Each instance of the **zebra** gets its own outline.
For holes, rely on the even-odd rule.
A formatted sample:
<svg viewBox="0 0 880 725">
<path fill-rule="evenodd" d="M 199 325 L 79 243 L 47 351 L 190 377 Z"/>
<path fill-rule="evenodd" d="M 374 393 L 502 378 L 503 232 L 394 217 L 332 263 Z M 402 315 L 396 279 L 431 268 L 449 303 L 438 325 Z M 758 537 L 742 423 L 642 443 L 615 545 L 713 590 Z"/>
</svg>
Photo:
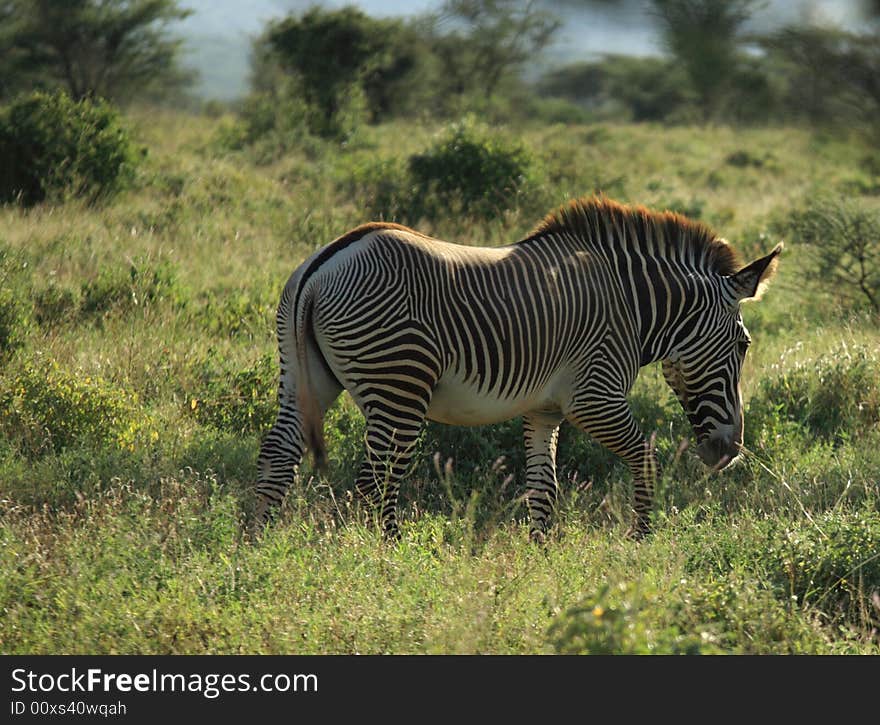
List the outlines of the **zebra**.
<svg viewBox="0 0 880 725">
<path fill-rule="evenodd" d="M 641 367 L 661 360 L 663 376 L 679 400 L 696 435 L 696 453 L 706 465 L 720 470 L 736 458 L 742 446 L 743 416 L 740 376 L 750 338 L 740 311 L 741 301 L 759 298 L 774 272 L 782 244 L 745 267 L 730 244 L 705 225 L 673 212 L 624 205 L 601 195 L 572 200 L 549 213 L 530 235 L 517 243 L 492 249 L 444 242 L 395 223 L 372 222 L 355 228 L 313 254 L 289 278 L 282 293 L 276 317 L 280 364 L 278 417 L 262 442 L 258 460 L 256 528 L 263 529 L 282 500 L 308 447 L 318 465 L 324 462 L 323 414 L 345 388 L 366 418 L 365 453 L 354 490 L 378 512 L 386 536 L 398 538 L 397 495 L 425 421 L 481 426 L 522 416 L 526 454 L 526 497 L 531 539 L 543 542 L 557 500 L 556 453 L 560 425 L 565 419 L 622 458 L 633 476 L 633 523 L 627 533 L 636 539 L 648 534 L 658 457 L 633 417 L 626 398 Z"/>
</svg>

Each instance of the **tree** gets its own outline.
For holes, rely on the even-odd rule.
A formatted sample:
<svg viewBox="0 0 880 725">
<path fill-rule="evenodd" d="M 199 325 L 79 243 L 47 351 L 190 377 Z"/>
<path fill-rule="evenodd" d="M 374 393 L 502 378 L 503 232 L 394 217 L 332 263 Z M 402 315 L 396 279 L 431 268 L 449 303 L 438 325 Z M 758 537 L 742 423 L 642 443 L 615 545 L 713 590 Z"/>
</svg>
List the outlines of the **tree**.
<svg viewBox="0 0 880 725">
<path fill-rule="evenodd" d="M 325 135 L 333 135 L 336 118 L 354 92 L 364 92 L 368 112 L 374 119 L 390 111 L 396 100 L 396 90 L 412 74 L 418 63 L 418 40 L 407 25 L 397 20 L 373 19 L 354 7 L 347 7 L 340 10 L 325 10 L 315 7 L 300 16 L 293 16 L 271 23 L 264 36 L 255 45 L 254 59 L 265 71 L 275 59 L 282 69 L 297 78 L 306 101 L 318 111 L 320 128 L 313 129 Z"/>
<path fill-rule="evenodd" d="M 654 13 L 659 22 L 662 38 L 669 52 L 680 61 L 688 75 L 694 90 L 701 100 L 704 120 L 708 120 L 720 110 L 723 97 L 729 89 L 737 67 L 738 48 L 743 25 L 751 15 L 755 0 L 651 0 Z"/>
<path fill-rule="evenodd" d="M 834 114 L 834 106 L 840 95 L 840 89 L 836 80 L 837 72 L 831 68 L 839 63 L 835 47 L 837 43 L 836 31 L 816 26 L 788 26 L 760 39 L 761 46 L 765 49 L 770 67 L 781 76 L 785 88 L 786 104 L 791 113 L 804 116 L 813 126 L 828 121 Z"/>
<path fill-rule="evenodd" d="M 18 41 L 22 26 L 20 7 L 20 0 L 0 0 L 0 98 L 8 97 L 34 84 L 25 52 Z"/>
<path fill-rule="evenodd" d="M 792 213 L 788 222 L 788 229 L 794 240 L 806 245 L 807 271 L 812 280 L 836 296 L 854 302 L 866 303 L 874 313 L 880 313 L 880 215 L 876 211 L 849 199 L 811 200 L 808 206 Z"/>
<path fill-rule="evenodd" d="M 877 120 L 880 113 L 880 46 L 875 35 L 867 34 L 855 34 L 835 28 L 816 26 L 790 26 L 760 39 L 761 45 L 766 49 L 770 63 L 782 78 L 789 108 L 795 113 L 804 114 L 812 124 L 865 122 L 880 131 Z"/>
<path fill-rule="evenodd" d="M 179 7 L 177 0 L 8 0 L 3 4 L 12 8 L 19 21 L 13 32 L 0 36 L 0 48 L 14 51 L 22 63 L 39 71 L 48 84 L 61 84 L 75 100 L 96 96 L 125 100 L 137 95 L 179 87 L 192 78 L 176 64 L 182 39 L 169 36 L 168 25 L 189 16 L 190 12 Z"/>
<path fill-rule="evenodd" d="M 539 90 L 542 95 L 562 97 L 619 116 L 622 108 L 635 122 L 652 121 L 663 121 L 682 116 L 692 103 L 686 77 L 677 65 L 668 59 L 652 57 L 644 58 L 620 55 L 607 55 L 601 60 L 575 63 L 552 71 L 544 75 L 540 81 Z"/>
<path fill-rule="evenodd" d="M 452 93 L 460 95 L 471 91 L 491 98 L 505 78 L 517 74 L 547 46 L 560 26 L 559 20 L 529 0 L 447 0 L 436 18 L 432 49 L 440 64 L 440 77 Z"/>
</svg>

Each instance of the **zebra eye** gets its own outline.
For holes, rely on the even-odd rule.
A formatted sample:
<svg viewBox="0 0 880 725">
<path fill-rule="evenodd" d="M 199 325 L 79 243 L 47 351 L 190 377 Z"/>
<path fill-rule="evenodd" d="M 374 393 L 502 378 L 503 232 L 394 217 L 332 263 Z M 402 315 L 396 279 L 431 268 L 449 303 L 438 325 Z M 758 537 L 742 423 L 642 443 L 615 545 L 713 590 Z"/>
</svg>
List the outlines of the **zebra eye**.
<svg viewBox="0 0 880 725">
<path fill-rule="evenodd" d="M 737 347 L 741 357 L 744 357 L 750 345 L 750 341 L 745 340 L 741 340 L 737 342 Z"/>
</svg>

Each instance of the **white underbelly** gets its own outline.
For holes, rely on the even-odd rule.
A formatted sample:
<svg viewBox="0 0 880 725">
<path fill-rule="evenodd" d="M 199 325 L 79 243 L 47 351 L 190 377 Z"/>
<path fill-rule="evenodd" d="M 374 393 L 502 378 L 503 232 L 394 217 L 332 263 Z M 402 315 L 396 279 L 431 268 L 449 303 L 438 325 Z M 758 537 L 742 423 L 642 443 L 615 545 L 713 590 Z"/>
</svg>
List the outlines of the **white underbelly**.
<svg viewBox="0 0 880 725">
<path fill-rule="evenodd" d="M 442 377 L 435 389 L 427 414 L 428 420 L 455 425 L 483 425 L 501 422 L 534 411 L 557 411 L 561 409 L 561 398 L 564 393 L 564 381 L 561 375 L 555 376 L 539 389 L 527 392 L 517 397 L 501 397 L 497 391 L 480 391 L 475 383 L 463 381 L 448 373 Z"/>
</svg>

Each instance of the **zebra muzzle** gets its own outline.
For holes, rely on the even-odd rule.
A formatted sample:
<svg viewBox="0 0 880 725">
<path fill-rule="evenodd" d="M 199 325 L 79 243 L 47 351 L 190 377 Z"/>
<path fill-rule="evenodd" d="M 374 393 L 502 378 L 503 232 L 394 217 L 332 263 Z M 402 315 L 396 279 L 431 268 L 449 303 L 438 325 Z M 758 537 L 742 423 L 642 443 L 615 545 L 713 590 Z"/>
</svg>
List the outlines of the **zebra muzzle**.
<svg viewBox="0 0 880 725">
<path fill-rule="evenodd" d="M 696 453 L 704 464 L 709 467 L 720 471 L 734 461 L 740 452 L 740 443 L 733 439 L 721 436 L 705 438 L 696 448 Z"/>
</svg>

